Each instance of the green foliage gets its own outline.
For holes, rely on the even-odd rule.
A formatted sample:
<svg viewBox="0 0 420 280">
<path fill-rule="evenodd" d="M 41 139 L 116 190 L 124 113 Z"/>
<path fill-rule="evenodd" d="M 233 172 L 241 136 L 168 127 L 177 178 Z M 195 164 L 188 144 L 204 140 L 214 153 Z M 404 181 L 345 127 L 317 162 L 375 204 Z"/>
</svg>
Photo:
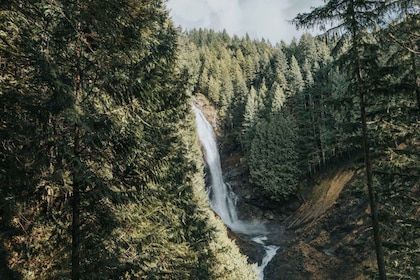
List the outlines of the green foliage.
<svg viewBox="0 0 420 280">
<path fill-rule="evenodd" d="M 284 200 L 295 193 L 297 188 L 300 172 L 298 168 L 298 156 L 296 146 L 297 142 L 296 127 L 292 118 L 277 111 L 271 115 L 269 122 L 262 120 L 256 127 L 256 131 L 251 146 L 249 161 L 250 178 L 250 182 L 258 187 L 263 194 L 275 200 Z"/>
<path fill-rule="evenodd" d="M 325 5 L 314 9 L 311 13 L 299 14 L 294 21 L 300 28 L 316 25 L 322 29 L 335 25 L 326 34 L 317 38 L 307 34 L 287 45 L 283 42 L 274 46 L 263 41 L 252 41 L 248 36 L 231 38 L 225 33 L 203 30 L 192 30 L 186 34 L 199 54 L 202 74 L 193 90 L 208 95 L 220 112 L 220 121 L 224 137 L 222 144 L 227 151 L 239 150 L 244 156 L 255 192 L 279 201 L 293 194 L 297 181 L 304 176 L 328 168 L 330 164 L 357 157 L 363 149 L 363 127 L 369 138 L 367 144 L 371 146 L 367 153 L 376 161 L 373 170 L 386 178 L 372 178 L 391 189 L 404 185 L 407 189 L 416 188 L 416 182 L 404 183 L 405 175 L 417 178 L 418 165 L 416 160 L 418 151 L 417 139 L 419 94 L 418 79 L 419 52 L 418 47 L 418 1 L 325 1 Z M 229 86 L 223 99 L 225 89 L 220 89 L 218 96 L 212 95 L 209 86 L 210 69 L 226 69 L 230 75 L 211 75 L 221 85 L 230 83 L 225 80 L 231 79 L 234 93 L 231 99 Z M 413 277 L 416 264 L 413 250 L 401 249 L 401 255 L 407 262 L 407 266 L 396 264 L 395 275 Z M 398 230 L 411 236 L 409 229 L 418 229 L 406 216 L 405 223 L 399 223 Z M 395 193 L 384 192 L 381 203 L 404 195 L 402 190 Z M 410 198 L 405 201 L 411 210 L 416 207 L 413 198 L 417 191 L 410 191 Z M 389 266 L 394 265 L 398 255 L 396 249 L 387 260 Z M 415 247 L 417 240 L 411 238 L 400 243 Z M 407 208 L 393 203 L 393 208 L 399 213 L 403 213 Z M 389 234 L 390 241 L 397 238 Z M 410 148 L 400 149 L 407 144 Z"/>
<path fill-rule="evenodd" d="M 254 132 L 255 125 L 258 121 L 258 97 L 257 92 L 254 87 L 251 87 L 251 88 L 247 97 L 243 119 L 243 125 L 242 123 L 244 138 L 244 142 L 243 142 L 246 149 L 249 149 L 252 139 Z"/>
<path fill-rule="evenodd" d="M 373 169 L 371 151 L 371 145 L 375 147 L 377 153 L 389 144 L 381 146 L 374 139 L 378 132 L 367 125 L 376 121 L 381 123 L 381 115 L 379 107 L 384 108 L 378 97 L 392 88 L 391 77 L 396 74 L 383 64 L 384 58 L 374 32 L 369 32 L 382 23 L 384 13 L 390 7 L 386 1 L 351 1 L 327 1 L 325 5 L 314 9 L 311 13 L 300 14 L 293 20 L 298 27 L 318 26 L 324 29 L 327 22 L 336 26 L 330 30 L 339 29 L 345 32 L 336 45 L 336 50 L 342 51 L 337 60 L 342 68 L 344 73 L 348 73 L 348 87 L 346 91 L 348 96 L 352 97 L 357 95 L 360 108 L 360 121 L 362 132 L 362 139 L 366 172 L 366 183 L 368 188 L 374 240 L 378 267 L 378 274 L 380 279 L 386 279 L 387 275 L 385 267 L 385 255 L 383 250 L 377 203 L 377 188 L 373 175 Z M 416 63 L 412 52 L 413 71 L 416 72 Z M 416 270 L 412 263 L 407 266 L 409 271 Z"/>
<path fill-rule="evenodd" d="M 357 102 L 347 95 L 348 77 L 332 66 L 332 60 L 326 43 L 308 34 L 304 35 L 296 46 L 278 45 L 274 47 L 264 42 L 253 42 L 246 38 L 229 38 L 225 35 L 203 30 L 192 31 L 185 35 L 194 43 L 197 54 L 189 55 L 189 59 L 193 65 L 201 62 L 201 74 L 197 72 L 198 80 L 194 91 L 205 93 L 219 110 L 219 117 L 226 134 L 223 145 L 232 149 L 242 149 L 248 162 L 251 165 L 250 150 L 256 131 L 256 124 L 261 121 L 269 122 L 270 112 L 282 110 L 296 120 L 298 138 L 297 151 L 299 158 L 299 169 L 312 172 L 334 159 L 348 154 L 360 148 L 360 132 L 357 115 L 352 109 L 358 107 Z M 211 75 L 211 80 L 207 80 L 212 69 L 220 69 L 212 73 L 224 72 L 224 75 Z M 200 57 L 200 61 L 195 61 L 193 57 Z M 231 94 L 232 88 L 229 84 L 233 84 L 233 97 Z"/>
<path fill-rule="evenodd" d="M 413 142 L 408 140 L 396 148 L 394 147 L 389 147 L 385 156 L 375 162 L 377 167 L 375 174 L 380 186 L 378 197 L 378 202 L 382 204 L 380 217 L 383 222 L 383 230 L 384 240 L 383 244 L 386 250 L 386 261 L 389 276 L 410 279 L 415 279 L 419 277 L 420 260 L 418 251 L 420 240 L 417 233 L 420 228 L 418 221 L 418 210 L 420 206 L 419 198 L 420 188 L 419 184 L 420 172 L 418 163 L 420 159 L 420 148 Z M 413 137 L 407 139 L 418 139 L 419 135 L 419 123 L 406 127 L 414 133 Z"/>
<path fill-rule="evenodd" d="M 177 68 L 177 33 L 168 17 L 163 1 L 13 1 L 0 3 L 0 57 L 8 62 L 0 71 L 0 100 L 2 108 L 0 172 L 0 202 L 1 226 L 0 272 L 3 277 L 33 279 L 69 278 L 96 279 L 254 279 L 253 274 L 235 244 L 227 239 L 224 228 L 209 209 L 204 191 L 201 161 L 188 92 L 189 82 L 183 63 Z M 212 66 L 208 75 L 218 76 Z M 235 260 L 230 263 L 226 261 L 229 255 Z"/>
<path fill-rule="evenodd" d="M 299 64 L 294 56 L 292 56 L 290 60 L 290 69 L 288 77 L 288 82 L 289 86 L 288 91 L 288 95 L 291 96 L 296 94 L 303 90 L 304 86 L 304 82 Z"/>
</svg>

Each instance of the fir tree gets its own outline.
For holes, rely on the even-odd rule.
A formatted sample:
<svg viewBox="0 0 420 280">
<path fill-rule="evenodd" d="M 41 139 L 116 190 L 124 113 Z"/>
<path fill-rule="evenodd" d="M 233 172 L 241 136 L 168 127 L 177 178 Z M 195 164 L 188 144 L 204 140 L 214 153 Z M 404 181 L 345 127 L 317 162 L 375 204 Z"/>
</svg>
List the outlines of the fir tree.
<svg viewBox="0 0 420 280">
<path fill-rule="evenodd" d="M 245 149 L 249 149 L 252 139 L 253 131 L 254 127 L 258 120 L 258 98 L 257 91 L 253 88 L 255 87 L 251 87 L 251 88 L 248 95 L 245 107 L 244 118 L 242 126 L 242 130 L 244 145 Z"/>
<path fill-rule="evenodd" d="M 304 81 L 302 76 L 301 69 L 298 63 L 298 62 L 294 56 L 292 56 L 290 60 L 289 67 L 288 78 L 287 76 L 288 84 L 288 96 L 291 96 L 303 90 L 304 86 Z"/>
<path fill-rule="evenodd" d="M 351 48 L 349 52 L 349 58 L 351 62 L 351 75 L 354 80 L 354 88 L 359 96 L 360 112 L 366 168 L 367 185 L 369 190 L 369 199 L 371 203 L 372 220 L 374 231 L 374 238 L 380 279 L 386 279 L 386 275 L 384 261 L 384 256 L 381 241 L 375 194 L 375 190 L 373 185 L 372 170 L 369 145 L 368 141 L 366 111 L 366 94 L 368 86 L 363 79 L 362 72 L 362 66 L 360 56 L 362 35 L 364 30 L 377 23 L 383 7 L 383 2 L 379 1 L 356 1 L 352 0 L 340 2 L 333 0 L 327 2 L 325 5 L 314 9 L 311 13 L 304 14 L 300 14 L 294 19 L 294 23 L 299 27 L 318 26 L 325 30 L 325 24 L 330 23 L 335 24 L 339 22 L 337 28 L 343 29 L 350 38 L 351 42 Z"/>
<path fill-rule="evenodd" d="M 264 195 L 274 200 L 285 200 L 296 192 L 299 175 L 298 165 L 298 156 L 296 150 L 296 139 L 297 141 L 295 126 L 291 118 L 277 111 L 273 111 L 269 121 L 261 120 L 256 127 L 255 135 L 252 141 L 249 160 L 250 182 Z"/>
</svg>

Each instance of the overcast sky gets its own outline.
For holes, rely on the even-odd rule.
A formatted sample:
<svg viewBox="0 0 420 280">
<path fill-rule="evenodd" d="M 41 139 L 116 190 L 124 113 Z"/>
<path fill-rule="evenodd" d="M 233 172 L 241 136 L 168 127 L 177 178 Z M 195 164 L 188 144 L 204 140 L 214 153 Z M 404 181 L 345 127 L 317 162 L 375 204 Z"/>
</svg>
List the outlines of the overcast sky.
<svg viewBox="0 0 420 280">
<path fill-rule="evenodd" d="M 183 29 L 200 28 L 214 29 L 221 32 L 224 28 L 231 35 L 235 34 L 242 37 L 247 32 L 251 38 L 258 39 L 264 38 L 269 40 L 273 44 L 282 40 L 289 44 L 293 37 L 299 38 L 303 31 L 296 31 L 295 27 L 287 21 L 292 19 L 300 12 L 309 12 L 311 7 L 319 6 L 323 4 L 323 0 L 168 0 L 168 6 L 172 17 L 176 25 L 180 25 Z M 306 32 L 313 32 L 311 29 Z"/>
</svg>

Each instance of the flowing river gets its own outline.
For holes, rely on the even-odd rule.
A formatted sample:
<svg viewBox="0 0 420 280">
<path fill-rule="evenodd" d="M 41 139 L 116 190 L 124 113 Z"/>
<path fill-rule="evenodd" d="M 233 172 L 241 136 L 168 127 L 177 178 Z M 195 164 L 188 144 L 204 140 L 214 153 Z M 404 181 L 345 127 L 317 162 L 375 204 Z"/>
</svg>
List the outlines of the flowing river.
<svg viewBox="0 0 420 280">
<path fill-rule="evenodd" d="M 226 226 L 236 233 L 246 235 L 250 241 L 260 244 L 265 250 L 265 254 L 258 267 L 258 274 L 260 279 L 264 279 L 264 269 L 275 255 L 279 247 L 274 245 L 266 244 L 267 238 L 267 229 L 260 221 L 245 221 L 239 219 L 236 206 L 237 196 L 223 180 L 220 157 L 214 132 L 212 127 L 198 108 L 193 107 L 195 113 L 198 135 L 205 154 L 205 159 L 209 169 L 210 177 L 209 184 L 207 188 L 210 206 L 217 215 L 222 219 Z"/>
</svg>

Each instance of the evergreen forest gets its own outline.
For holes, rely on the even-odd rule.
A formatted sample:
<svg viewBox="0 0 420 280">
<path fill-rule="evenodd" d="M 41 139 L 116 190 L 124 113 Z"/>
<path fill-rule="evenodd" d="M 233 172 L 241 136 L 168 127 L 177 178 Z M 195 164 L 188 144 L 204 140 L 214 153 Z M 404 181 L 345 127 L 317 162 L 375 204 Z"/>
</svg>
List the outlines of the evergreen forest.
<svg viewBox="0 0 420 280">
<path fill-rule="evenodd" d="M 197 136 L 192 105 L 197 95 L 204 95 L 217 110 L 217 123 L 223 135 L 218 139 L 223 153 L 241 153 L 248 176 L 249 185 L 255 195 L 277 207 L 299 198 L 302 181 L 342 163 L 350 163 L 366 180 L 351 188 L 351 192 L 370 201 L 373 235 L 371 242 L 377 256 L 378 270 L 367 275 L 365 279 L 418 279 L 420 268 L 420 73 L 420 4 L 418 0 L 381 1 L 329 0 L 309 13 L 296 15 L 291 23 L 300 28 L 317 27 L 326 32 L 317 36 L 307 33 L 289 43 L 253 39 L 205 29 L 183 30 L 174 26 L 164 0 L 75 0 L 10 0 L 0 2 L 0 279 L 257 279 L 253 267 L 232 240 L 221 220 L 210 210 L 205 189 L 203 156 Z"/>
</svg>

